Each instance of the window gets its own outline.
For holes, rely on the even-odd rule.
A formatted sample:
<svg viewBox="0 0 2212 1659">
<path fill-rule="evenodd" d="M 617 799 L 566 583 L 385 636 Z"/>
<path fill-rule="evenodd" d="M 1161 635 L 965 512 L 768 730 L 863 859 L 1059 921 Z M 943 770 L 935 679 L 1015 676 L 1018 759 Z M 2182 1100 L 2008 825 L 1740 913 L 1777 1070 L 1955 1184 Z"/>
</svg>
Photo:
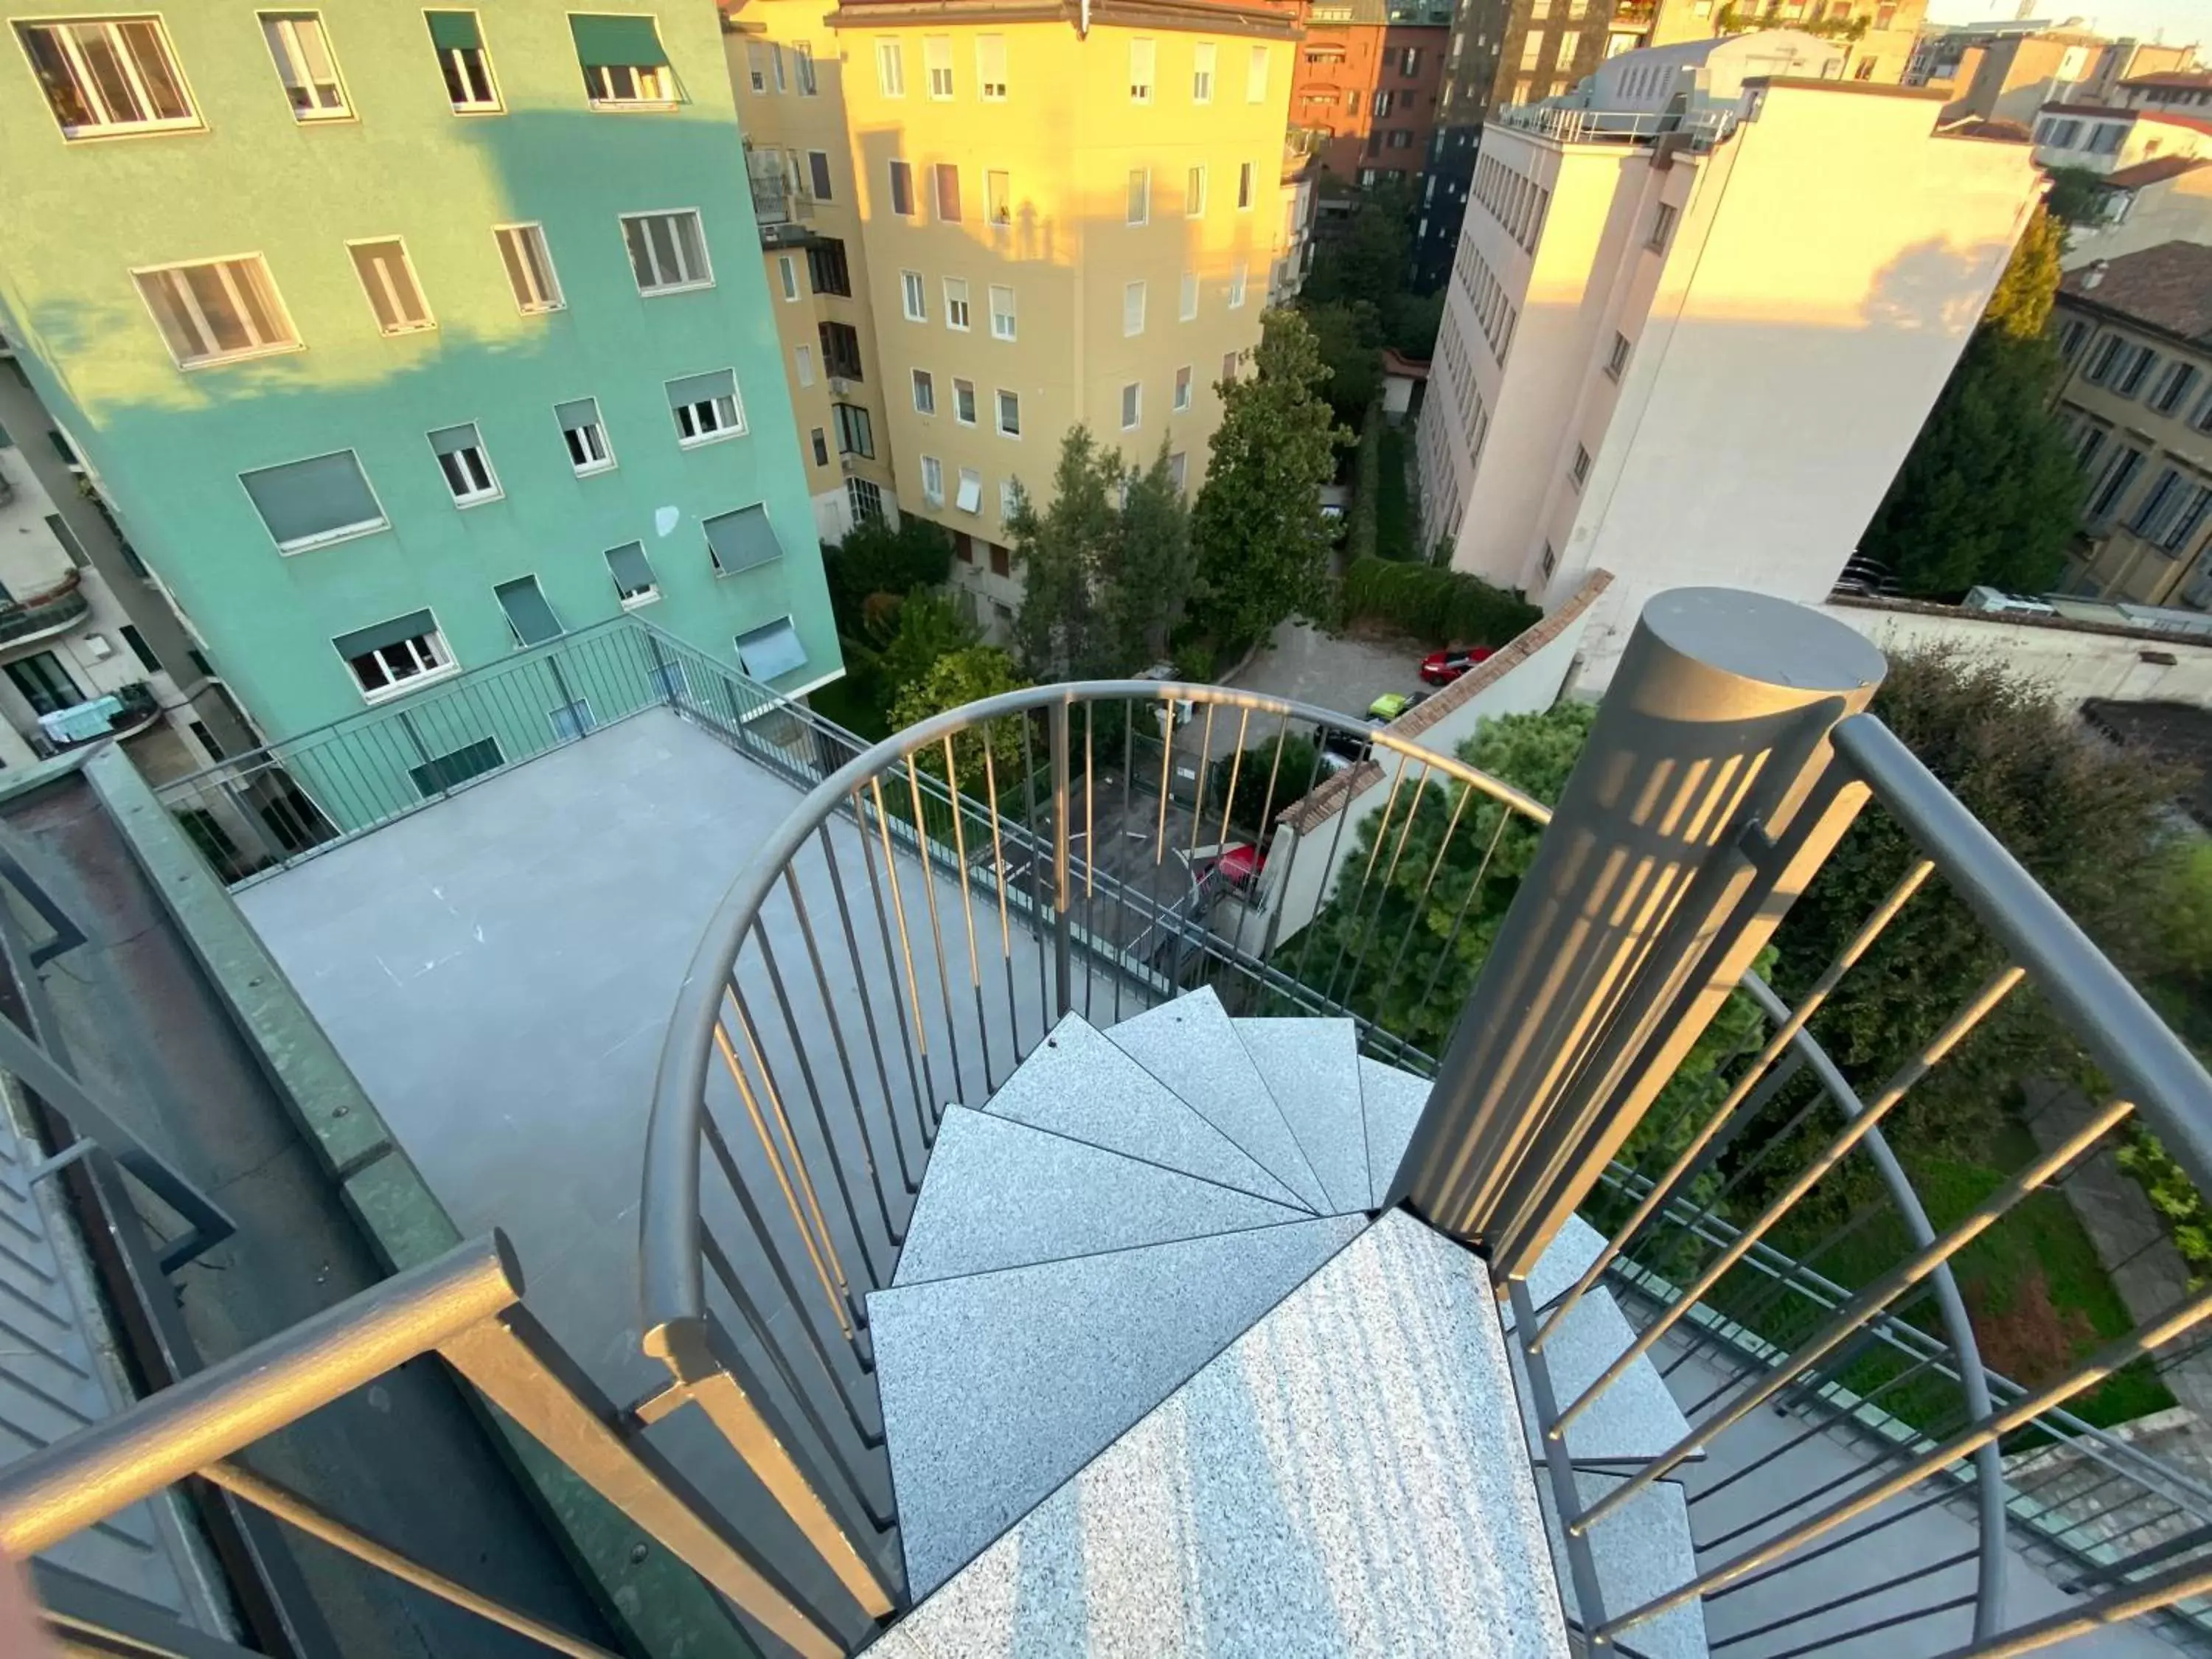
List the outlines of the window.
<svg viewBox="0 0 2212 1659">
<path fill-rule="evenodd" d="M 2177 362 L 2170 366 L 2157 388 L 2148 400 L 2151 408 L 2158 413 L 2171 414 L 2179 407 L 2195 386 L 2199 377 L 2198 372 L 2193 365 Z"/>
<path fill-rule="evenodd" d="M 815 383 L 813 349 L 803 343 L 793 346 L 793 351 L 798 384 L 803 388 L 811 387 Z"/>
<path fill-rule="evenodd" d="M 817 326 L 826 372 L 834 378 L 858 381 L 864 378 L 857 331 L 849 325 L 825 322 Z"/>
<path fill-rule="evenodd" d="M 1150 176 L 1149 169 L 1133 169 L 1127 173 L 1127 191 L 1126 222 L 1131 225 L 1144 225 L 1149 221 Z"/>
<path fill-rule="evenodd" d="M 1003 34 L 981 34 L 976 39 L 977 71 L 980 97 L 986 101 L 1004 101 L 1007 96 L 1008 79 L 1006 40 Z"/>
<path fill-rule="evenodd" d="M 1519 67 L 1522 71 L 1532 71 L 1540 67 L 1543 46 L 1541 34 L 1533 33 L 1525 37 Z"/>
<path fill-rule="evenodd" d="M 569 22 L 589 100 L 594 106 L 672 106 L 677 100 L 676 82 L 659 40 L 654 18 L 646 15 L 570 15 Z M 781 91 L 781 57 L 776 63 Z"/>
<path fill-rule="evenodd" d="M 853 292 L 846 248 L 842 240 L 822 236 L 808 245 L 807 256 L 811 285 L 815 293 L 851 297 Z"/>
<path fill-rule="evenodd" d="M 915 212 L 913 188 L 912 169 L 909 163 L 902 160 L 891 160 L 889 163 L 889 178 L 891 210 L 896 216 L 911 217 Z"/>
<path fill-rule="evenodd" d="M 1677 215 L 1677 210 L 1672 205 L 1662 203 L 1657 205 L 1655 216 L 1654 227 L 1647 245 L 1652 251 L 1662 252 L 1666 250 Z"/>
<path fill-rule="evenodd" d="M 816 66 L 811 43 L 805 41 L 795 41 L 793 47 L 796 77 L 800 95 L 809 97 L 817 96 L 818 91 Z"/>
<path fill-rule="evenodd" d="M 1255 45 L 1249 48 L 1248 61 L 1247 101 L 1253 104 L 1264 103 L 1267 96 L 1269 73 L 1269 52 L 1267 46 Z"/>
<path fill-rule="evenodd" d="M 2157 355 L 2150 346 L 2139 344 L 2134 349 L 2134 356 L 2125 362 L 2112 380 L 2112 387 L 2119 395 L 2132 398 L 2142 386 L 2149 370 L 2157 361 Z"/>
<path fill-rule="evenodd" d="M 928 96 L 934 100 L 950 100 L 954 95 L 951 44 L 949 36 L 937 35 L 925 38 L 923 44 Z"/>
<path fill-rule="evenodd" d="M 312 12 L 262 13 L 258 18 L 281 82 L 286 89 L 295 118 L 302 122 L 347 117 L 351 113 L 318 14 Z"/>
<path fill-rule="evenodd" d="M 477 16 L 473 11 L 430 11 L 425 15 L 452 109 L 458 113 L 495 112 L 502 106 L 483 41 Z"/>
<path fill-rule="evenodd" d="M 1399 73 L 1402 78 L 1411 79 L 1419 76 L 1421 57 L 1421 49 L 1414 46 L 1402 48 L 1398 66 Z"/>
<path fill-rule="evenodd" d="M 1238 211 L 1249 210 L 1253 207 L 1255 190 L 1255 164 L 1249 161 L 1240 164 L 1237 203 Z"/>
<path fill-rule="evenodd" d="M 2179 556 L 2186 553 L 2212 513 L 2212 483 L 2192 480 L 2172 493 L 2155 522 L 2147 526 L 2142 533 L 2163 551 Z"/>
<path fill-rule="evenodd" d="M 1187 454 L 1182 451 L 1169 455 L 1169 473 L 1171 483 L 1179 495 L 1187 488 Z"/>
<path fill-rule="evenodd" d="M 746 43 L 749 83 L 754 94 L 765 94 L 769 92 L 768 50 L 766 42 L 756 40 Z"/>
<path fill-rule="evenodd" d="M 996 393 L 997 428 L 1000 435 L 1019 438 L 1021 431 L 1020 407 L 1018 393 L 1001 389 Z"/>
<path fill-rule="evenodd" d="M 385 528 L 387 521 L 354 452 L 349 449 L 240 474 L 242 483 L 281 552 L 295 553 Z"/>
<path fill-rule="evenodd" d="M 980 514 L 981 483 L 981 473 L 976 470 L 964 467 L 959 470 L 955 504 L 958 510 L 970 514 Z"/>
<path fill-rule="evenodd" d="M 874 459 L 871 417 L 864 407 L 836 402 L 832 405 L 833 422 L 836 430 L 839 453 Z"/>
<path fill-rule="evenodd" d="M 1199 217 L 1205 214 L 1206 204 L 1206 168 L 1203 166 L 1194 166 L 1188 170 L 1186 185 L 1185 210 L 1187 217 Z"/>
<path fill-rule="evenodd" d="M 1607 362 L 1604 371 L 1607 375 L 1617 381 L 1622 377 L 1628 362 L 1632 346 L 1625 337 L 1616 332 L 1613 337 Z"/>
<path fill-rule="evenodd" d="M 955 418 L 960 424 L 972 426 L 976 423 L 976 405 L 975 387 L 970 381 L 957 379 L 953 380 Z"/>
<path fill-rule="evenodd" d="M 435 325 L 416 278 L 402 238 L 348 243 L 349 254 L 381 333 L 389 336 L 427 330 Z"/>
<path fill-rule="evenodd" d="M 2085 381 L 2094 385 L 2101 385 L 2108 377 L 2128 343 L 2118 335 L 2106 335 L 2098 342 L 2081 372 Z"/>
<path fill-rule="evenodd" d="M 936 411 L 934 395 L 933 376 L 930 371 L 916 368 L 911 371 L 913 402 L 916 412 L 926 415 L 933 415 Z"/>
<path fill-rule="evenodd" d="M 494 592 L 507 617 L 520 647 L 527 648 L 548 642 L 566 632 L 544 595 L 534 574 L 497 584 Z"/>
<path fill-rule="evenodd" d="M 1240 363 L 1240 354 L 1232 350 L 1223 356 L 1221 380 L 1225 383 L 1234 383 L 1237 378 Z"/>
<path fill-rule="evenodd" d="M 800 297 L 800 291 L 796 276 L 796 263 L 793 255 L 784 254 L 777 257 L 779 283 L 783 299 L 787 302 L 796 302 Z"/>
<path fill-rule="evenodd" d="M 70 21 L 19 22 L 15 29 L 62 132 L 70 139 L 188 128 L 199 125 L 160 18 L 147 16 Z"/>
<path fill-rule="evenodd" d="M 733 369 L 725 369 L 666 381 L 665 389 L 681 447 L 687 447 L 744 434 L 744 428 Z"/>
<path fill-rule="evenodd" d="M 564 301 L 541 225 L 532 223 L 495 227 L 495 236 L 518 309 L 527 315 L 563 308 Z"/>
<path fill-rule="evenodd" d="M 810 182 L 816 200 L 827 202 L 834 199 L 832 182 L 829 156 L 825 151 L 811 150 L 807 152 Z"/>
<path fill-rule="evenodd" d="M 1216 44 L 1210 42 L 1200 42 L 1194 45 L 1192 88 L 1192 100 L 1194 105 L 1204 106 L 1211 103 L 1217 52 Z"/>
<path fill-rule="evenodd" d="M 1177 412 L 1188 410 L 1191 405 L 1193 368 L 1187 365 L 1178 368 L 1176 372 L 1172 404 L 1173 410 Z"/>
<path fill-rule="evenodd" d="M 296 348 L 300 343 L 260 255 L 255 255 L 137 271 L 133 277 L 179 368 L 198 367 Z"/>
<path fill-rule="evenodd" d="M 921 272 L 903 270 L 901 273 L 903 314 L 907 320 L 927 322 L 925 283 Z"/>
<path fill-rule="evenodd" d="M 7 674 L 37 715 L 51 714 L 88 701 L 57 655 L 52 651 L 43 651 L 7 665 Z"/>
<path fill-rule="evenodd" d="M 975 559 L 973 538 L 965 532 L 953 532 L 952 536 L 955 557 L 963 563 L 974 564 Z"/>
<path fill-rule="evenodd" d="M 595 398 L 586 398 L 556 404 L 554 410 L 574 471 L 580 477 L 612 469 L 615 465 Z"/>
<path fill-rule="evenodd" d="M 739 510 L 703 520 L 702 528 L 709 551 L 711 565 L 718 574 L 727 575 L 773 564 L 783 558 L 783 552 L 763 505 L 755 504 Z"/>
<path fill-rule="evenodd" d="M 933 506 L 942 506 L 944 500 L 944 483 L 942 463 L 938 457 L 925 455 L 921 458 L 921 484 L 925 500 Z"/>
<path fill-rule="evenodd" d="M 1121 426 L 1124 430 L 1134 428 L 1140 423 L 1141 411 L 1141 383 L 1133 382 L 1125 385 L 1121 389 Z"/>
<path fill-rule="evenodd" d="M 639 291 L 647 295 L 712 285 L 714 280 L 704 243 L 700 216 L 696 210 L 687 210 L 622 216 L 621 224 Z"/>
<path fill-rule="evenodd" d="M 1587 480 L 1591 466 L 1591 458 L 1583 445 L 1577 444 L 1571 470 L 1571 481 L 1578 491 Z"/>
<path fill-rule="evenodd" d="M 1004 171 L 987 171 L 987 222 L 996 228 L 1011 226 L 1012 214 L 1010 174 Z"/>
<path fill-rule="evenodd" d="M 769 681 L 804 667 L 808 660 L 791 617 L 787 615 L 763 626 L 736 635 L 735 644 L 741 668 L 749 676 L 757 680 Z M 872 513 L 862 509 L 861 517 L 881 517 L 880 495 L 878 491 Z M 856 503 L 866 499 L 863 492 L 853 491 Z M 853 480 L 855 484 L 866 481 Z"/>
<path fill-rule="evenodd" d="M 1002 577 L 1011 577 L 1011 554 L 1008 549 L 998 544 L 988 544 L 990 568 L 993 574 Z"/>
<path fill-rule="evenodd" d="M 991 332 L 994 339 L 1011 342 L 1017 338 L 1016 301 L 1014 290 L 1011 286 L 992 285 L 988 288 Z"/>
<path fill-rule="evenodd" d="M 595 728 L 596 722 L 587 700 L 580 700 L 558 705 L 546 712 L 557 743 L 574 741 L 588 733 Z"/>
<path fill-rule="evenodd" d="M 351 671 L 366 701 L 377 702 L 410 689 L 416 682 L 458 672 L 458 667 L 429 610 L 423 610 L 337 637 L 332 644 Z"/>
<path fill-rule="evenodd" d="M 786 72 L 781 45 L 771 41 L 768 46 L 775 92 L 780 95 L 787 91 Z"/>
<path fill-rule="evenodd" d="M 1194 320 L 1198 314 L 1200 294 L 1200 278 L 1196 273 L 1187 272 L 1182 276 L 1179 316 L 1182 321 Z"/>
<path fill-rule="evenodd" d="M 1232 271 L 1229 285 L 1227 301 L 1228 308 L 1234 310 L 1243 307 L 1245 298 L 1247 281 L 1247 266 L 1240 263 Z"/>
<path fill-rule="evenodd" d="M 2113 455 L 2106 463 L 2104 472 L 2092 491 L 2084 514 L 2086 520 L 2094 525 L 2107 520 L 2115 514 L 2144 462 L 2144 451 L 2124 448 Z"/>
<path fill-rule="evenodd" d="M 489 464 L 477 426 L 471 422 L 432 431 L 428 437 L 454 503 L 464 507 L 498 499 L 502 492 Z"/>
<path fill-rule="evenodd" d="M 1572 32 L 1561 34 L 1556 44 L 1553 60 L 1553 70 L 1556 74 L 1568 71 L 1579 40 Z"/>
<path fill-rule="evenodd" d="M 904 88 L 902 44 L 898 40 L 887 39 L 876 41 L 876 59 L 879 93 L 885 98 L 903 98 Z"/>
<path fill-rule="evenodd" d="M 1146 318 L 1146 283 L 1140 280 L 1126 283 L 1124 292 L 1123 331 L 1126 337 L 1143 333 Z"/>
<path fill-rule="evenodd" d="M 958 222 L 961 218 L 959 175 L 957 165 L 940 163 L 933 167 L 939 221 L 942 222 Z"/>
<path fill-rule="evenodd" d="M 944 281 L 945 319 L 948 328 L 959 331 L 968 331 L 971 326 L 968 286 L 966 279 L 947 277 Z"/>
<path fill-rule="evenodd" d="M 825 429 L 817 426 L 811 430 L 811 443 L 814 463 L 818 467 L 827 467 L 830 462 L 830 454 Z"/>
<path fill-rule="evenodd" d="M 1138 105 L 1150 105 L 1152 100 L 1156 58 L 1156 42 L 1151 39 L 1134 39 L 1129 44 L 1129 92 L 1131 103 Z"/>
</svg>

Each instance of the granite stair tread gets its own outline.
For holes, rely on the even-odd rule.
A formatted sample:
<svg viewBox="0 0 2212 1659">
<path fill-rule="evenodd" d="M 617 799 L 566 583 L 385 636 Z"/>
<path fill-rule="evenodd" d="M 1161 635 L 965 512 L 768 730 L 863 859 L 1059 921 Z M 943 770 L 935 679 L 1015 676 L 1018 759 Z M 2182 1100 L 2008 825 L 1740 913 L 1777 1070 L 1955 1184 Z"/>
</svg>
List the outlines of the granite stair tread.
<svg viewBox="0 0 2212 1659">
<path fill-rule="evenodd" d="M 946 1110 L 892 1280 L 899 1285 L 1307 1218 L 1302 1211 L 1024 1123 L 952 1104 Z"/>
<path fill-rule="evenodd" d="M 1687 1503 L 1680 1486 L 1663 1479 L 1640 1492 L 1590 1529 L 1591 1558 L 1605 1618 L 1617 1617 L 1695 1577 L 1697 1570 Z M 1622 1650 L 1652 1659 L 1705 1659 L 1709 1650 L 1702 1602 L 1695 1599 L 1622 1632 Z M 1540 1468 L 1537 1473 L 1538 1494 L 1553 1551 L 1562 1601 L 1570 1619 L 1586 1624 L 1572 1581 L 1553 1493 Z M 1621 1484 L 1623 1477 L 1595 1471 L 1577 1472 L 1578 1500 L 1584 1506 L 1594 1504 Z"/>
<path fill-rule="evenodd" d="M 1350 1018 L 1241 1018 L 1231 1024 L 1279 1107 L 1334 1212 L 1372 1207 L 1356 1025 Z"/>
<path fill-rule="evenodd" d="M 1340 1656 L 1480 1654 L 1499 1659 L 1559 1659 L 1570 1650 L 1534 1482 L 1502 1397 L 1510 1386 L 1504 1339 L 1480 1262 L 1408 1216 L 1394 1213 L 1362 1233 L 1050 1494 L 890 1632 L 878 1650 L 906 1659 L 992 1654 L 1287 1659 Z"/>
<path fill-rule="evenodd" d="M 1105 1029 L 1104 1036 L 1290 1189 L 1306 1207 L 1320 1213 L 1334 1207 L 1294 1135 L 1289 1122 L 1212 988 L 1202 987 Z"/>
<path fill-rule="evenodd" d="M 1371 1208 L 1382 1205 L 1431 1086 L 1427 1081 L 1361 1055 L 1358 1065 L 1366 1134 Z"/>
<path fill-rule="evenodd" d="M 1641 1463 L 1669 1449 L 1688 1433 L 1689 1424 L 1648 1355 L 1639 1359 L 1566 1428 L 1566 1447 L 1577 1465 Z M 1557 1407 L 1563 1412 L 1632 1344 L 1635 1333 L 1609 1291 L 1594 1286 L 1546 1340 L 1541 1350 Z M 1509 1343 L 1520 1392 L 1521 1407 L 1532 1457 L 1540 1455 L 1522 1346 L 1517 1335 Z"/>
<path fill-rule="evenodd" d="M 1000 1086 L 985 1109 L 992 1114 L 1054 1132 L 1137 1158 L 1159 1164 L 1279 1203 L 1304 1207 L 1296 1194 L 1131 1057 L 1079 1017 L 1070 1013 Z"/>
<path fill-rule="evenodd" d="M 1364 1215 L 1302 1220 L 877 1291 L 868 1299 L 884 1419 L 911 1593 L 924 1597 L 1242 1333 L 1368 1224 Z"/>
</svg>

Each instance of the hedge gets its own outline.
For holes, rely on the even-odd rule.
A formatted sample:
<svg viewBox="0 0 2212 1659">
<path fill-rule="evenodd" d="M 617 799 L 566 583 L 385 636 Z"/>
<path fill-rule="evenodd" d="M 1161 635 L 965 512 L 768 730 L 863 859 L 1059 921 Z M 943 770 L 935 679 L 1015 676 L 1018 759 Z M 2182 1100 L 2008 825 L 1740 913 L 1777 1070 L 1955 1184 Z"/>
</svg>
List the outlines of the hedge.
<svg viewBox="0 0 2212 1659">
<path fill-rule="evenodd" d="M 1432 566 L 1364 557 L 1351 563 L 1342 581 L 1346 618 L 1374 617 L 1437 645 L 1503 645 L 1541 618 L 1541 611 L 1514 594 L 1467 574 Z"/>
</svg>

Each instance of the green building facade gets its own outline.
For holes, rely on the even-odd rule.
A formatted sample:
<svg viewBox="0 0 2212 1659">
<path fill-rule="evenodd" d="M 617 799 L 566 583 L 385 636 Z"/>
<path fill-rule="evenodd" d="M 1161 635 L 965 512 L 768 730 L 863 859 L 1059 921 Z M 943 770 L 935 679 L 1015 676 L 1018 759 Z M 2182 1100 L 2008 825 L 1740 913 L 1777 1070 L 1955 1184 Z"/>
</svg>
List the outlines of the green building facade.
<svg viewBox="0 0 2212 1659">
<path fill-rule="evenodd" d="M 708 0 L 604 1 L 586 13 L 545 0 L 489 0 L 467 9 L 336 0 L 311 9 L 194 0 L 158 11 L 99 13 L 32 0 L 12 9 L 0 138 L 9 237 L 0 247 L 0 327 L 223 678 L 271 738 L 417 700 L 432 684 L 634 611 L 709 659 L 794 695 L 842 672 L 757 241 L 716 9 Z M 618 713 L 570 704 L 510 711 L 515 731 L 467 735 L 436 781 L 514 759 Z"/>
</svg>

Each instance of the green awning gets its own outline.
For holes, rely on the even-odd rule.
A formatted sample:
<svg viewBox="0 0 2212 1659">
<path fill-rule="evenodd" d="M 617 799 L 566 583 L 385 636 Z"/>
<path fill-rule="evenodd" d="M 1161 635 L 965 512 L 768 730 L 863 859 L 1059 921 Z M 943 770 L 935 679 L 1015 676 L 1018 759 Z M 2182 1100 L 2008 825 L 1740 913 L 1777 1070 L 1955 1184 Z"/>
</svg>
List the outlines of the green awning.
<svg viewBox="0 0 2212 1659">
<path fill-rule="evenodd" d="M 789 616 L 765 626 L 738 635 L 735 642 L 743 670 L 757 680 L 770 680 L 805 665 L 807 657 Z"/>
<path fill-rule="evenodd" d="M 665 383 L 672 407 L 683 407 L 722 397 L 734 397 L 736 386 L 733 371 L 725 370 L 685 377 Z"/>
<path fill-rule="evenodd" d="M 605 556 L 619 588 L 625 593 L 635 593 L 657 585 L 657 579 L 641 544 L 633 542 L 607 550 Z"/>
<path fill-rule="evenodd" d="M 342 657 L 349 660 L 368 653 L 436 631 L 434 619 L 430 611 L 423 610 L 341 635 L 332 641 Z"/>
<path fill-rule="evenodd" d="M 482 447 L 477 428 L 472 422 L 431 431 L 428 437 L 434 453 L 443 456 L 464 450 Z"/>
<path fill-rule="evenodd" d="M 468 11 L 429 11 L 427 15 L 430 33 L 434 45 L 440 51 L 482 49 L 482 40 L 475 14 Z"/>
<path fill-rule="evenodd" d="M 664 66 L 669 62 L 658 38 L 656 24 L 652 16 L 573 15 L 569 19 L 579 61 L 584 68 L 612 67 L 653 68 Z"/>
<path fill-rule="evenodd" d="M 754 568 L 779 561 L 784 554 L 763 505 L 757 505 L 705 520 L 703 528 L 716 562 L 725 574 Z"/>
<path fill-rule="evenodd" d="M 287 547 L 317 538 L 381 525 L 385 519 L 353 451 L 344 451 L 246 473 L 240 479 L 279 547 Z"/>
<path fill-rule="evenodd" d="M 531 575 L 497 585 L 495 592 L 523 647 L 537 647 L 559 636 L 565 631 L 539 589 L 536 578 Z"/>
</svg>

